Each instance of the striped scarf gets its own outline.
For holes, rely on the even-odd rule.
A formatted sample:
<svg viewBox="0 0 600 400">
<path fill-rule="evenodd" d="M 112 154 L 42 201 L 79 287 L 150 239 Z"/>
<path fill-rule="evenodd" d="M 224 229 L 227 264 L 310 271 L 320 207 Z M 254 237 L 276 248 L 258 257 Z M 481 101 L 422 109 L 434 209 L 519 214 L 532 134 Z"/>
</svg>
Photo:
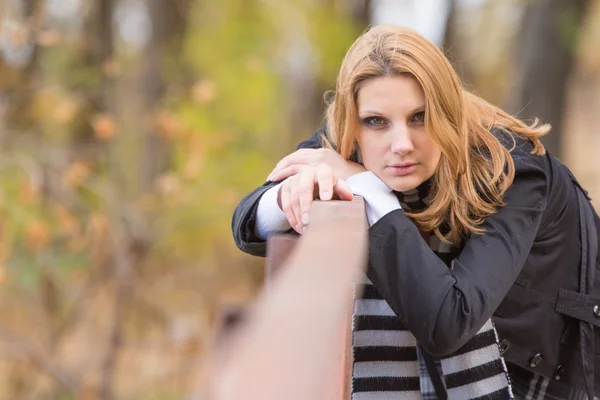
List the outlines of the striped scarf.
<svg viewBox="0 0 600 400">
<path fill-rule="evenodd" d="M 418 400 L 435 400 L 447 398 L 453 400 L 496 399 L 514 399 L 505 362 L 500 354 L 498 336 L 491 320 L 487 321 L 477 334 L 460 349 L 450 356 L 435 357 L 425 352 L 408 329 L 402 325 L 389 305 L 369 280 L 365 276 L 357 289 L 363 296 L 355 301 L 353 319 L 353 353 L 352 400 L 380 400 L 395 399 Z M 413 190 L 400 193 L 396 193 L 404 210 L 419 211 L 427 207 L 429 182 Z M 453 259 L 460 253 L 460 249 L 453 248 L 432 235 L 428 241 L 431 248 L 451 269 Z"/>
</svg>

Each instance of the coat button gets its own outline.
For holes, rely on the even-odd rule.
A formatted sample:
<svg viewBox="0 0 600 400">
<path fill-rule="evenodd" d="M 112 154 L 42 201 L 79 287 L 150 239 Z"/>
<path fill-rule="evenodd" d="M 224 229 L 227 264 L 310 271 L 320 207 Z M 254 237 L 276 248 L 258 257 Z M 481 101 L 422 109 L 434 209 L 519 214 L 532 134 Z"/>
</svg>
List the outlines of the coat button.
<svg viewBox="0 0 600 400">
<path fill-rule="evenodd" d="M 600 305 L 595 305 L 593 309 L 593 312 L 596 317 L 600 317 Z"/>
<path fill-rule="evenodd" d="M 543 359 L 543 354 L 541 353 L 536 353 L 530 360 L 530 364 L 528 365 L 532 368 L 535 368 Z"/>
<path fill-rule="evenodd" d="M 564 367 L 561 365 L 560 365 L 555 369 L 554 374 L 554 379 L 558 381 L 559 380 L 561 379 L 561 376 L 560 376 L 563 372 L 564 371 Z"/>
<path fill-rule="evenodd" d="M 506 339 L 503 339 L 499 345 L 499 350 L 501 355 L 504 355 L 510 346 L 510 342 Z"/>
</svg>

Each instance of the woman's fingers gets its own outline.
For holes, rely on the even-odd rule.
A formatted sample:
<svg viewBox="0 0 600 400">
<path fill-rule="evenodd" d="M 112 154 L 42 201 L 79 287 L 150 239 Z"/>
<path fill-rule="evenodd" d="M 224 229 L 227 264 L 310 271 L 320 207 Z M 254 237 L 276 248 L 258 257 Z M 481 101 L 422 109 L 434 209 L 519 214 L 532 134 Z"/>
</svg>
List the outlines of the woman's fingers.
<svg viewBox="0 0 600 400">
<path fill-rule="evenodd" d="M 290 190 L 291 194 L 290 198 L 291 208 L 291 212 L 293 213 L 296 224 L 292 226 L 297 232 L 302 233 L 302 227 L 300 207 L 300 185 L 301 175 L 305 175 L 307 171 L 302 171 L 301 173 L 293 177 L 289 178 L 290 184 Z"/>
<path fill-rule="evenodd" d="M 325 165 L 320 165 L 317 170 L 316 178 L 316 182 L 318 186 L 319 192 L 319 199 L 326 201 L 331 200 L 333 197 L 334 182 L 337 178 L 334 177 L 333 171 L 329 166 Z"/>
<path fill-rule="evenodd" d="M 297 174 L 286 179 L 282 185 L 281 192 L 281 201 L 282 209 L 293 229 L 302 234 L 305 228 L 310 222 L 310 213 L 315 196 L 327 202 L 335 197 L 344 200 L 352 200 L 353 196 L 352 192 L 344 180 L 337 177 L 332 168 L 326 164 L 322 164 L 317 167 L 303 167 Z"/>
<path fill-rule="evenodd" d="M 268 177 L 267 180 L 274 181 L 280 181 L 298 172 L 299 168 L 304 165 L 309 165 L 313 163 L 318 156 L 317 149 L 300 149 L 293 153 L 292 153 L 280 160 Z M 296 171 L 284 177 L 285 173 L 283 172 L 289 167 L 293 167 L 296 166 Z"/>
<path fill-rule="evenodd" d="M 346 200 L 350 201 L 353 200 L 353 194 L 350 188 L 346 182 L 342 179 L 338 177 L 333 188 L 334 193 L 341 199 L 339 200 Z"/>
<path fill-rule="evenodd" d="M 315 176 L 318 171 L 314 168 L 307 168 L 297 175 L 298 179 L 298 203 L 293 205 L 297 219 L 301 222 L 301 229 L 310 223 L 310 211 L 314 197 L 315 187 Z"/>
<path fill-rule="evenodd" d="M 270 181 L 281 181 L 298 173 L 304 167 L 316 167 L 322 164 L 328 165 L 338 177 L 345 179 L 352 175 L 365 171 L 364 167 L 357 163 L 342 158 L 341 155 L 330 149 L 320 148 L 322 149 L 301 149 L 283 158 L 276 166 L 266 179 Z"/>
<path fill-rule="evenodd" d="M 296 230 L 298 223 L 293 212 L 291 201 L 291 193 L 290 180 L 286 180 L 282 185 L 281 189 L 281 204 L 282 210 L 286 217 L 292 228 Z"/>
<path fill-rule="evenodd" d="M 283 181 L 289 177 L 296 175 L 301 169 L 302 165 L 298 164 L 294 164 L 278 170 L 274 170 L 269 176 L 267 180 L 275 182 Z"/>
</svg>

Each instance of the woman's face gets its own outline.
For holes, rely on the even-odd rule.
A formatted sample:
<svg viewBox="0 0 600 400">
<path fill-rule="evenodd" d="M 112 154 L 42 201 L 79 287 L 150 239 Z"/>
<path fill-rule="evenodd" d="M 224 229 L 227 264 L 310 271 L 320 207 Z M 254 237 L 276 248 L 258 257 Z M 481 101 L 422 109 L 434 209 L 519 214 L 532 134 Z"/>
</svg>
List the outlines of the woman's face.
<svg viewBox="0 0 600 400">
<path fill-rule="evenodd" d="M 358 93 L 357 102 L 359 124 L 357 139 L 365 169 L 373 172 L 391 188 L 396 191 L 407 191 L 415 188 L 434 175 L 442 152 L 432 140 L 424 125 L 425 113 L 425 95 L 420 85 L 413 77 L 407 76 L 373 78 L 364 82 Z"/>
</svg>

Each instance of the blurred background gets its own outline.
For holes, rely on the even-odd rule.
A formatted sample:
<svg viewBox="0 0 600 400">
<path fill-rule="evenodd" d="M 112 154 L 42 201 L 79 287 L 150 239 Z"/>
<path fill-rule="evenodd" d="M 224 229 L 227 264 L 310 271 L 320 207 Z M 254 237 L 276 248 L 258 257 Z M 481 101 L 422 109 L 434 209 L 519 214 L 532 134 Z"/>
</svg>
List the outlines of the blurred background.
<svg viewBox="0 0 600 400">
<path fill-rule="evenodd" d="M 153 0 L 0 0 L 0 399 L 202 399 L 202 374 L 211 367 L 205 361 L 221 310 L 247 303 L 262 282 L 264 262 L 237 251 L 230 233 L 230 219 L 238 200 L 264 181 L 274 164 L 323 124 L 324 93 L 334 87 L 336 73 L 347 47 L 369 24 L 394 23 L 413 27 L 445 50 L 469 89 L 527 120 L 538 117 L 554 126 L 544 143 L 574 171 L 599 206 L 600 185 L 600 0 Z"/>
</svg>

